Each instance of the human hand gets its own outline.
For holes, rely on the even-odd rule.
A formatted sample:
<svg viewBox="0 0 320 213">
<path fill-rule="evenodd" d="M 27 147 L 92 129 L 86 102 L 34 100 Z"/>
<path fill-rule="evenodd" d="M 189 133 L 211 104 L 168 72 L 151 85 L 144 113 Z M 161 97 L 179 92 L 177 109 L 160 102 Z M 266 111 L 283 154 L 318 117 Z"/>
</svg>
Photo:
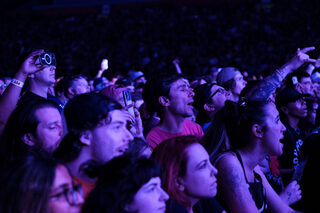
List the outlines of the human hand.
<svg viewBox="0 0 320 213">
<path fill-rule="evenodd" d="M 313 59 L 306 53 L 315 49 L 315 47 L 307 47 L 302 49 L 298 48 L 295 55 L 291 58 L 287 64 L 289 65 L 292 70 L 298 69 L 302 64 L 307 63 L 315 63 L 318 61 L 315 59 Z"/>
<path fill-rule="evenodd" d="M 292 181 L 292 182 L 288 184 L 280 194 L 280 196 L 284 202 L 285 201 L 288 205 L 295 203 L 300 200 L 302 196 L 301 195 L 300 185 L 296 182 L 298 181 Z"/>
<path fill-rule="evenodd" d="M 45 68 L 45 66 L 39 64 L 41 63 L 36 63 L 41 53 L 45 52 L 44 51 L 42 48 L 41 50 L 37 50 L 31 53 L 27 58 L 22 64 L 18 72 L 26 76 L 26 77 L 29 75 L 41 70 Z"/>
<path fill-rule="evenodd" d="M 179 65 L 180 63 L 180 59 L 178 58 L 175 59 L 171 62 L 175 65 Z"/>
<path fill-rule="evenodd" d="M 124 113 L 126 117 L 126 118 L 129 122 L 130 123 L 128 128 L 135 137 L 139 137 L 143 138 L 143 126 L 141 117 L 139 112 L 135 107 L 134 110 L 134 116 L 127 110 L 128 108 L 126 107 L 132 107 L 132 105 L 128 105 L 130 106 L 125 107 Z"/>
</svg>

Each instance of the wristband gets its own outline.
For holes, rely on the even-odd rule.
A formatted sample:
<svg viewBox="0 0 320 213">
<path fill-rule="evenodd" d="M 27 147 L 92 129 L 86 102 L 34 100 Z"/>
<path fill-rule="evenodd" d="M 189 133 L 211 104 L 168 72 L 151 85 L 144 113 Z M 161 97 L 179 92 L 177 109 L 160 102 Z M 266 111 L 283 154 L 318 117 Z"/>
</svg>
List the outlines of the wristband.
<svg viewBox="0 0 320 213">
<path fill-rule="evenodd" d="M 12 84 L 18 87 L 23 88 L 24 83 L 16 79 L 12 79 L 11 84 Z"/>
</svg>

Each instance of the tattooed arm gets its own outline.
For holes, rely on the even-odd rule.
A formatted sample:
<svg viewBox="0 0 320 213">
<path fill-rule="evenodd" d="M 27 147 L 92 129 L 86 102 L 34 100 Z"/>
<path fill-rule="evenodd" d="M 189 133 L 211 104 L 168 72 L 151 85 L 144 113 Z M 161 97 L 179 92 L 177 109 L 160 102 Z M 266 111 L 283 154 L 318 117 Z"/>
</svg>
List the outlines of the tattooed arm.
<svg viewBox="0 0 320 213">
<path fill-rule="evenodd" d="M 216 164 L 218 171 L 218 195 L 222 202 L 225 206 L 223 207 L 229 212 L 238 212 L 255 213 L 259 212 L 251 195 L 247 184 L 245 178 L 243 170 L 239 161 L 236 156 L 232 153 L 227 153 L 222 157 L 220 158 Z"/>
<path fill-rule="evenodd" d="M 285 64 L 279 69 L 278 69 L 272 74 L 266 78 L 259 84 L 254 87 L 246 96 L 246 98 L 249 98 L 255 100 L 268 100 L 272 94 L 288 74 L 297 69 L 302 65 L 307 62 L 310 63 L 314 63 L 318 60 L 314 59 L 311 59 L 308 54 L 305 54 L 308 52 L 315 49 L 315 47 L 307 47 L 302 49 L 298 48 L 298 49 L 295 55 Z"/>
</svg>

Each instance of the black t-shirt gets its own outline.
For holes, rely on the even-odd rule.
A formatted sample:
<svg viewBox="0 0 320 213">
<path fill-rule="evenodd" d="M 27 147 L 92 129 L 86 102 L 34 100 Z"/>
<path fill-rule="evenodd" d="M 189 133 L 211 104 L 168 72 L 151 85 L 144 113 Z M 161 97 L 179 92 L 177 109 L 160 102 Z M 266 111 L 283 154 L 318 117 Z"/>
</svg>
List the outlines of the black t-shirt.
<svg viewBox="0 0 320 213">
<path fill-rule="evenodd" d="M 284 124 L 287 130 L 286 131 L 284 135 L 284 138 L 280 141 L 284 144 L 283 149 L 283 153 L 279 158 L 279 168 L 282 169 L 290 169 L 294 168 L 294 169 L 298 166 L 301 161 L 302 156 L 301 149 L 302 151 L 303 141 L 305 136 L 302 130 L 299 129 L 298 128 L 296 132 L 289 124 L 285 123 Z M 282 180 L 283 178 L 284 185 L 287 185 L 290 181 L 292 177 L 292 174 L 288 175 L 282 175 Z"/>
</svg>

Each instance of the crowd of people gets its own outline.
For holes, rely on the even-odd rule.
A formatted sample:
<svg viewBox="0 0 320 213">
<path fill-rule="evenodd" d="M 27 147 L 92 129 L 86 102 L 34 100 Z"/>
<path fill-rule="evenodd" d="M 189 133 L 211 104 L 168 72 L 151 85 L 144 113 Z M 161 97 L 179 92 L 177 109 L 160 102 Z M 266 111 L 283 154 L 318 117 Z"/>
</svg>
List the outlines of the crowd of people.
<svg viewBox="0 0 320 213">
<path fill-rule="evenodd" d="M 109 80 L 103 75 L 108 68 L 108 61 L 102 60 L 96 77 L 91 83 L 85 75 L 71 75 L 56 79 L 55 75 L 56 65 L 43 62 L 43 57 L 54 56 L 42 49 L 31 52 L 25 59 L 0 96 L 1 166 L 0 212 L 175 212 L 308 212 L 316 208 L 316 200 L 312 193 L 319 185 L 313 174 L 319 141 L 319 108 L 320 58 L 312 58 L 307 54 L 316 47 L 307 47 L 302 49 L 298 48 L 294 55 L 282 66 L 263 79 L 247 80 L 239 68 L 233 67 L 222 67 L 208 74 L 190 78 L 185 77 L 178 63 L 172 69 L 147 78 L 142 71 L 129 71 L 127 75 Z"/>
<path fill-rule="evenodd" d="M 63 49 L 57 48 L 58 52 L 50 52 L 54 49 L 48 42 L 48 49 L 37 49 L 21 55 L 21 61 L 14 73 L 0 78 L 0 212 L 11 213 L 75 213 L 79 212 L 160 213 L 292 212 L 314 212 L 317 208 L 317 193 L 320 189 L 317 173 L 320 135 L 320 55 L 315 56 L 318 46 L 303 47 L 295 46 L 295 52 L 282 52 L 296 43 L 292 43 L 279 52 L 272 48 L 263 50 L 273 53 L 271 58 L 279 57 L 283 65 L 273 69 L 274 61 L 266 66 L 262 64 L 258 71 L 269 70 L 261 75 L 248 75 L 250 64 L 238 66 L 227 62 L 228 56 L 216 58 L 221 66 L 215 67 L 215 60 L 205 67 L 203 63 L 209 56 L 210 49 L 195 50 L 193 45 L 186 47 L 183 39 L 180 44 L 172 44 L 172 49 L 196 56 L 191 60 L 183 63 L 174 57 L 168 45 L 155 42 L 154 52 L 148 52 L 139 41 L 139 36 L 123 34 L 130 42 L 121 44 L 123 50 L 137 47 L 139 60 L 129 57 L 123 61 L 125 71 L 115 72 L 111 70 L 127 53 L 116 59 L 107 57 L 99 61 L 93 60 L 85 67 L 70 67 L 74 51 L 62 53 Z M 78 48 L 72 40 L 66 40 L 63 48 L 75 48 L 83 54 L 90 55 L 91 50 L 84 40 Z M 154 21 L 156 16 L 161 16 L 160 10 L 146 11 L 150 16 L 141 25 L 145 26 Z M 229 41 L 224 53 L 234 50 L 230 46 L 241 29 L 233 29 L 234 38 L 223 37 Z M 193 21 L 204 17 L 194 17 L 195 10 L 183 8 L 180 15 L 192 13 Z M 241 53 L 256 63 L 259 57 L 253 57 L 253 52 Z M 96 52 L 96 58 L 105 54 L 107 46 Z M 181 31 L 181 38 L 188 40 L 189 36 Z M 111 17 L 101 17 L 100 25 Z M 210 14 L 210 9 L 202 9 L 203 14 Z M 153 56 L 152 62 L 147 59 L 140 56 Z M 200 33 L 199 40 L 209 38 Z M 216 17 L 211 17 L 211 22 L 219 18 L 219 12 Z M 152 43 L 151 35 L 144 41 Z M 86 28 L 88 38 L 93 33 Z M 58 71 L 63 67 L 70 72 Z M 53 33 L 55 26 L 47 28 Z M 235 48 L 236 52 L 246 51 Z M 151 71 L 150 63 L 156 71 Z M 167 23 L 169 28 L 176 26 Z M 98 67 L 93 73 L 92 67 Z M 63 24 L 58 26 L 64 30 Z M 271 34 L 272 30 L 265 30 Z M 168 50 L 162 51 L 165 46 Z"/>
</svg>

